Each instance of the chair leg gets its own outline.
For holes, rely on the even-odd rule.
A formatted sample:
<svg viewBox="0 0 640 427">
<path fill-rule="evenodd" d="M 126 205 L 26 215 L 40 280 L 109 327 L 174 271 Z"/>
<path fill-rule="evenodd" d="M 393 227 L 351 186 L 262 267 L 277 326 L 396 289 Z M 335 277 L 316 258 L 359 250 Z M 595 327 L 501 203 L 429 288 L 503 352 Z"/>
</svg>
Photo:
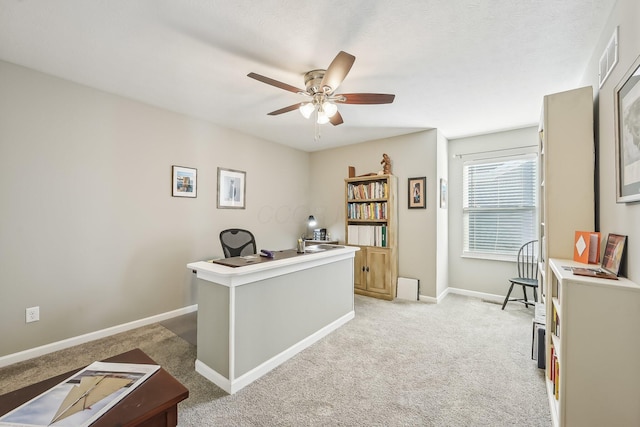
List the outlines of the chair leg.
<svg viewBox="0 0 640 427">
<path fill-rule="evenodd" d="M 502 308 L 503 311 L 508 301 L 514 285 L 514 283 L 511 283 L 511 285 L 503 303 Z"/>
<path fill-rule="evenodd" d="M 524 300 L 525 306 L 528 306 L 528 301 L 526 289 L 526 286 L 523 285 L 522 287 L 524 296 Z"/>
<path fill-rule="evenodd" d="M 539 302 L 538 301 L 537 289 L 535 288 L 533 288 L 534 298 L 535 298 L 535 302 Z"/>
</svg>

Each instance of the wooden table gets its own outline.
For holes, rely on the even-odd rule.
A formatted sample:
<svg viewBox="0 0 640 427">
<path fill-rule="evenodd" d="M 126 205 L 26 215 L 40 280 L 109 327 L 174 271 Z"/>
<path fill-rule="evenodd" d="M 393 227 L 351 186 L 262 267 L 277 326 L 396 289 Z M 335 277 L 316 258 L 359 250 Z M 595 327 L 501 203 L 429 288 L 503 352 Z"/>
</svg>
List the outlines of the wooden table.
<svg viewBox="0 0 640 427">
<path fill-rule="evenodd" d="M 92 424 L 92 427 L 121 426 L 158 427 L 175 427 L 177 423 L 177 404 L 189 397 L 189 390 L 162 368 L 161 368 Z M 5 414 L 47 390 L 62 382 L 80 370 L 80 368 L 0 396 L 0 416 Z M 135 349 L 102 361 L 107 362 L 149 364 L 157 364 L 140 349 Z"/>
</svg>

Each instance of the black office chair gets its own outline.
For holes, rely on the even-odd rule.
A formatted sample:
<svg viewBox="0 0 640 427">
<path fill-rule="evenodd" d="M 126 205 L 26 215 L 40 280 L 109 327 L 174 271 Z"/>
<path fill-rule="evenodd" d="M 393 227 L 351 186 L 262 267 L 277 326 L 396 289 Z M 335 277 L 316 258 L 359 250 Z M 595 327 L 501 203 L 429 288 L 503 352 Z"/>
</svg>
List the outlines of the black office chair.
<svg viewBox="0 0 640 427">
<path fill-rule="evenodd" d="M 246 230 L 233 228 L 235 229 L 232 229 L 223 230 L 220 234 L 220 240 L 223 250 L 225 258 L 255 254 L 257 251 L 256 241 L 252 233 Z"/>
<path fill-rule="evenodd" d="M 538 240 L 533 240 L 526 243 L 519 249 L 517 257 L 518 277 L 509 279 L 511 284 L 502 306 L 503 311 L 508 301 L 517 301 L 521 302 L 527 306 L 534 306 L 537 300 L 538 276 L 538 266 L 537 257 L 538 257 L 537 246 Z M 524 298 L 510 298 L 514 285 L 521 285 L 523 290 Z M 527 297 L 526 287 L 533 288 L 534 301 L 530 302 Z"/>
</svg>

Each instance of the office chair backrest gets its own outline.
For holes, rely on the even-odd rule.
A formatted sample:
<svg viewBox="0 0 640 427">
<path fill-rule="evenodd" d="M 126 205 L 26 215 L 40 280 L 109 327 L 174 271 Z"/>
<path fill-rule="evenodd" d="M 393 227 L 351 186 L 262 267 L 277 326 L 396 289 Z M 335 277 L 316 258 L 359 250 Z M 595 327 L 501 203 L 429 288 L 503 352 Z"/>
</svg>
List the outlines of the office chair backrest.
<svg viewBox="0 0 640 427">
<path fill-rule="evenodd" d="M 220 240 L 223 250 L 225 258 L 255 254 L 257 251 L 256 242 L 252 233 L 246 230 L 233 228 L 235 229 L 231 229 L 223 230 L 220 234 Z"/>
<path fill-rule="evenodd" d="M 522 278 L 537 279 L 538 269 L 538 263 L 537 240 L 533 240 L 526 243 L 520 248 L 517 256 L 518 272 L 518 277 Z"/>
</svg>

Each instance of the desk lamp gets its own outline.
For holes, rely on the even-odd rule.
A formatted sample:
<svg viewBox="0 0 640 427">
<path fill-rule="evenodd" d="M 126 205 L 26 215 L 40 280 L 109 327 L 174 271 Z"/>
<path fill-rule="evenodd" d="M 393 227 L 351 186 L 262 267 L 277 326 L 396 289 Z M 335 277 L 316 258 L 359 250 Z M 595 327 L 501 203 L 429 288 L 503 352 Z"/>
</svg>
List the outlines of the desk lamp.
<svg viewBox="0 0 640 427">
<path fill-rule="evenodd" d="M 307 225 L 307 231 L 308 233 L 308 229 L 316 226 L 317 224 L 317 222 L 314 216 L 312 215 L 311 214 L 308 218 Z M 310 238 L 313 238 L 313 233 L 313 231 L 312 231 L 311 235 L 312 237 Z"/>
</svg>

